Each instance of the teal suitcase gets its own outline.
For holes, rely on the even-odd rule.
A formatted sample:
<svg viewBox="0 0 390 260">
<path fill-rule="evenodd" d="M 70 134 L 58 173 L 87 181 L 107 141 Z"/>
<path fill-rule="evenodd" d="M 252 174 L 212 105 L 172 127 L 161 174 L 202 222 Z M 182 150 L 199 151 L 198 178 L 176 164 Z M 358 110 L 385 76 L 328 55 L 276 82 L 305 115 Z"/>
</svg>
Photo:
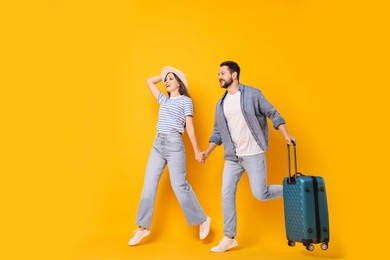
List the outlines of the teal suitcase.
<svg viewBox="0 0 390 260">
<path fill-rule="evenodd" d="M 302 243 L 309 251 L 314 251 L 314 244 L 321 244 L 321 249 L 326 250 L 330 239 L 329 232 L 329 223 L 328 208 L 325 183 L 323 178 L 319 176 L 305 176 L 297 171 L 296 146 L 294 142 L 294 157 L 295 173 L 291 176 L 290 155 L 290 147 L 288 144 L 288 176 L 283 181 L 283 188 L 284 210 L 286 234 L 289 246 L 295 246 L 296 242 Z"/>
</svg>

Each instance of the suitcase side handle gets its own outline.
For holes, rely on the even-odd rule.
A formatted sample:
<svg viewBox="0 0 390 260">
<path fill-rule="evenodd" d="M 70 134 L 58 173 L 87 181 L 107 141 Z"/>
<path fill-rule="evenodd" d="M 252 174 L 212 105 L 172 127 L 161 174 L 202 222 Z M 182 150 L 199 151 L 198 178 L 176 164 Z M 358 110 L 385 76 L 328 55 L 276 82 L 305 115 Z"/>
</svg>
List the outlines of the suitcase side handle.
<svg viewBox="0 0 390 260">
<path fill-rule="evenodd" d="M 292 141 L 294 147 L 293 152 L 294 150 L 294 174 L 292 177 L 291 172 L 290 151 L 290 144 L 287 144 L 288 160 L 288 184 L 292 184 L 296 183 L 297 176 L 299 175 L 303 176 L 302 174 L 297 171 L 297 163 L 296 146 L 296 142 L 294 141 Z"/>
</svg>

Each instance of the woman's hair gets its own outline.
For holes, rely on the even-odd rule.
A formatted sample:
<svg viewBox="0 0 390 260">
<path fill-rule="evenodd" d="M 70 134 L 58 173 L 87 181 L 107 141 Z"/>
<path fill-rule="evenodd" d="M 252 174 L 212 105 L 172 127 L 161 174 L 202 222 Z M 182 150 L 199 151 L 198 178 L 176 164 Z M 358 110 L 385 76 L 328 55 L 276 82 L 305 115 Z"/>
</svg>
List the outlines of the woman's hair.
<svg viewBox="0 0 390 260">
<path fill-rule="evenodd" d="M 187 89 L 184 84 L 176 74 L 172 72 L 172 73 L 177 81 L 179 82 L 179 93 L 182 95 L 186 95 L 184 96 L 190 97 L 190 96 Z M 168 95 L 170 96 L 170 94 L 168 91 Z M 164 81 L 165 83 L 165 78 Z"/>
</svg>

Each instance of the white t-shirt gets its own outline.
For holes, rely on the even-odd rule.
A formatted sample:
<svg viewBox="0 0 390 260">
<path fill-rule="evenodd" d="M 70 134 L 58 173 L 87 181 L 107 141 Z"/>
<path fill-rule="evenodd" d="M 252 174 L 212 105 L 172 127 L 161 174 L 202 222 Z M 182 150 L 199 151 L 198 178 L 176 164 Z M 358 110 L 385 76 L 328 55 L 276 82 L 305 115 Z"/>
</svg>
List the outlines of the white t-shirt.
<svg viewBox="0 0 390 260">
<path fill-rule="evenodd" d="M 227 120 L 228 127 L 234 144 L 236 149 L 236 156 L 246 156 L 258 154 L 264 152 L 257 143 L 254 138 L 246 122 L 241 109 L 240 102 L 240 98 L 241 94 L 239 90 L 234 94 L 228 94 L 225 96 L 224 103 L 223 107 L 225 116 Z"/>
</svg>

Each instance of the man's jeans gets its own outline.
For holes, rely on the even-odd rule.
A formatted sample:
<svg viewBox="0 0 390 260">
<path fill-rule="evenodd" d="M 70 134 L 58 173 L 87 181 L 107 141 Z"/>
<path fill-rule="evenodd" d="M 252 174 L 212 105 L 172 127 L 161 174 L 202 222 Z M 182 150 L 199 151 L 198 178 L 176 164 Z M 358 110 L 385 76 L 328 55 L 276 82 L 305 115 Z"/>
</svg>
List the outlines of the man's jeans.
<svg viewBox="0 0 390 260">
<path fill-rule="evenodd" d="M 224 221 L 224 234 L 227 236 L 236 236 L 237 223 L 236 208 L 236 198 L 237 186 L 245 169 L 248 175 L 252 193 L 256 199 L 264 201 L 282 197 L 283 195 L 283 189 L 282 185 L 273 185 L 267 186 L 266 167 L 266 158 L 264 153 L 255 155 L 238 157 L 238 162 L 230 161 L 225 161 L 223 174 L 222 193 L 222 202 Z"/>
<path fill-rule="evenodd" d="M 189 225 L 194 225 L 202 223 L 207 218 L 197 199 L 194 193 L 191 186 L 187 181 L 186 176 L 186 156 L 181 134 L 177 133 L 167 134 L 158 133 L 155 139 L 149 159 L 144 180 L 144 184 L 139 205 L 136 221 L 137 225 L 148 229 L 151 226 L 158 184 L 166 165 L 168 164 L 169 173 L 171 185 L 182 209 Z"/>
</svg>

